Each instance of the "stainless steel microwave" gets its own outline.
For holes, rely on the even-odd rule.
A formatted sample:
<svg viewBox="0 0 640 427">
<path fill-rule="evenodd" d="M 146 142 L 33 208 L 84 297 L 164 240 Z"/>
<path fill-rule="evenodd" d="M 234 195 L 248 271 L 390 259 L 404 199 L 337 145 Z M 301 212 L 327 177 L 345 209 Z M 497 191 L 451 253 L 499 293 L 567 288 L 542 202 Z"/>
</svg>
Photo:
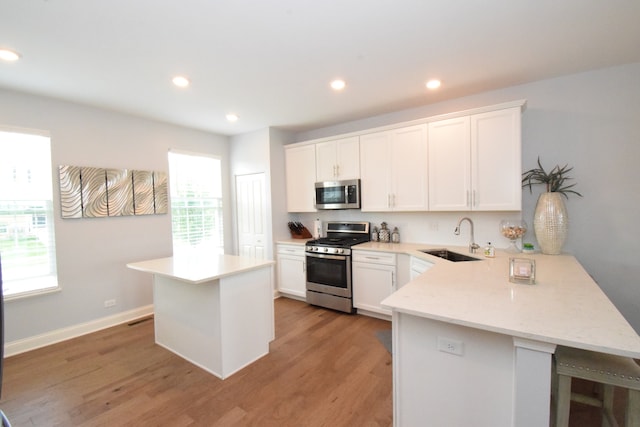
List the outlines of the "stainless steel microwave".
<svg viewBox="0 0 640 427">
<path fill-rule="evenodd" d="M 355 180 L 331 181 L 319 182 L 315 183 L 315 205 L 316 209 L 360 209 L 360 179 Z"/>
</svg>

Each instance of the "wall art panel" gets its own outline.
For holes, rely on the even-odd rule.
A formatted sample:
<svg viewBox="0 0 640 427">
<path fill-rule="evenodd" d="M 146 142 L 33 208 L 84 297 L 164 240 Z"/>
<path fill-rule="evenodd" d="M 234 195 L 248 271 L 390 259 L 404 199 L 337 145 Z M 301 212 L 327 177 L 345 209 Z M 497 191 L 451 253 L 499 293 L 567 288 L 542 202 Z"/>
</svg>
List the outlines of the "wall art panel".
<svg viewBox="0 0 640 427">
<path fill-rule="evenodd" d="M 168 211 L 168 195 L 167 174 L 164 172 L 153 172 L 154 182 L 154 192 L 155 214 L 166 214 Z"/>
<path fill-rule="evenodd" d="M 61 205 L 61 213 L 63 218 L 82 218 L 82 205 L 81 182 L 81 168 L 74 166 L 59 166 L 60 195 Z"/>
<path fill-rule="evenodd" d="M 145 215 L 154 214 L 153 172 L 149 171 L 141 171 L 135 170 L 133 173 L 133 187 L 134 209 L 134 215 Z"/>
<path fill-rule="evenodd" d="M 82 198 L 83 204 L 83 217 L 104 217 L 108 216 L 108 203 L 107 198 L 106 175 L 104 168 L 81 167 Z"/>
<path fill-rule="evenodd" d="M 134 215 L 132 171 L 125 169 L 106 169 L 107 203 L 108 201 L 108 216 L 113 216 Z"/>
</svg>

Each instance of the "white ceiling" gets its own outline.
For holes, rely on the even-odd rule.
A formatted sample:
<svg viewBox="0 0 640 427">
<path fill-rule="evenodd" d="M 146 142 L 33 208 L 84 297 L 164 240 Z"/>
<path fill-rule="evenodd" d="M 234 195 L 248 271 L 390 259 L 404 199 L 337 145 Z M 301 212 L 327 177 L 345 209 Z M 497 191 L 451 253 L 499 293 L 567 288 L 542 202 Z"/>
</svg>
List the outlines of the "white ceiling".
<svg viewBox="0 0 640 427">
<path fill-rule="evenodd" d="M 22 59 L 15 63 L 0 63 L 0 87 L 56 97 L 228 135 L 239 134 L 272 126 L 297 132 L 527 82 L 587 70 L 640 61 L 640 0 L 157 0 L 0 0 L 0 46 L 20 51 Z M 170 79 L 177 74 L 187 75 L 193 83 L 187 90 L 174 87 Z M 337 76 L 346 79 L 348 87 L 341 93 L 333 93 L 327 84 Z M 436 92 L 428 92 L 423 84 L 432 77 L 440 78 L 444 85 Z M 224 119 L 227 112 L 237 113 L 241 119 L 232 125 Z"/>
</svg>

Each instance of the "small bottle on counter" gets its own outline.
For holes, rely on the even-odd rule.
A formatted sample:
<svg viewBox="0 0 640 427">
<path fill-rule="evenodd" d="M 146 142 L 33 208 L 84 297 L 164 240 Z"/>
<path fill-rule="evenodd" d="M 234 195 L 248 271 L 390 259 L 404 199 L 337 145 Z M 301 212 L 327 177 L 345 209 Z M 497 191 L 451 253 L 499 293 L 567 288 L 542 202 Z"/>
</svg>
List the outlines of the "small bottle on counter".
<svg viewBox="0 0 640 427">
<path fill-rule="evenodd" d="M 400 241 L 400 234 L 398 228 L 399 227 L 394 227 L 394 228 L 391 235 L 391 239 L 392 243 L 399 243 Z"/>
<path fill-rule="evenodd" d="M 484 249 L 484 256 L 487 257 L 491 257 L 489 258 L 495 257 L 495 249 L 492 245 L 491 242 L 488 242 Z"/>
</svg>

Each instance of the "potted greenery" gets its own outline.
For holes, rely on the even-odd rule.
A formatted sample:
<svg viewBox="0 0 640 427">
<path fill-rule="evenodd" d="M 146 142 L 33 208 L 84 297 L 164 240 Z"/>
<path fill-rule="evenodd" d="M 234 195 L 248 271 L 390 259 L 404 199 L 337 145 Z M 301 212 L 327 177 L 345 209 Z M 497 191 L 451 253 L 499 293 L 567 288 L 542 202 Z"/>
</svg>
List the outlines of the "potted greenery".
<svg viewBox="0 0 640 427">
<path fill-rule="evenodd" d="M 542 253 L 549 254 L 559 254 L 566 239 L 568 231 L 568 214 L 561 195 L 568 199 L 569 194 L 582 195 L 574 190 L 576 183 L 569 183 L 570 178 L 567 174 L 574 169 L 566 165 L 561 167 L 557 165 L 549 171 L 545 170 L 538 157 L 537 163 L 538 167 L 527 171 L 522 174 L 522 187 L 528 187 L 531 193 L 533 185 L 545 185 L 546 192 L 541 193 L 538 199 L 534 213 L 534 231 Z"/>
</svg>

